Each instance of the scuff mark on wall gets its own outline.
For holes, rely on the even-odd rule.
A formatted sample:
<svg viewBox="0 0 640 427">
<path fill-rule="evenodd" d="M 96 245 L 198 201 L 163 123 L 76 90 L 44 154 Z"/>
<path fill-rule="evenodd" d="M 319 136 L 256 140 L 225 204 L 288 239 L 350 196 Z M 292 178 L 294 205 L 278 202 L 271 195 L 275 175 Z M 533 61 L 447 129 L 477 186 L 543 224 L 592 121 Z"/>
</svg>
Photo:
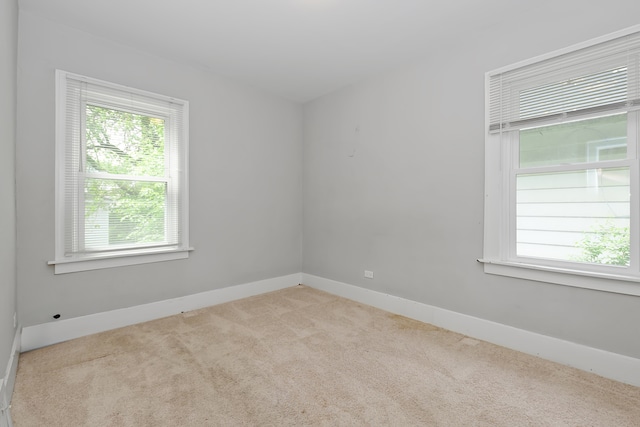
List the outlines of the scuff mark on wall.
<svg viewBox="0 0 640 427">
<path fill-rule="evenodd" d="M 359 147 L 360 139 L 360 129 L 359 124 L 357 127 L 356 125 L 354 132 L 354 136 L 351 143 L 351 149 L 349 152 L 348 157 L 355 157 L 355 155 Z"/>
</svg>

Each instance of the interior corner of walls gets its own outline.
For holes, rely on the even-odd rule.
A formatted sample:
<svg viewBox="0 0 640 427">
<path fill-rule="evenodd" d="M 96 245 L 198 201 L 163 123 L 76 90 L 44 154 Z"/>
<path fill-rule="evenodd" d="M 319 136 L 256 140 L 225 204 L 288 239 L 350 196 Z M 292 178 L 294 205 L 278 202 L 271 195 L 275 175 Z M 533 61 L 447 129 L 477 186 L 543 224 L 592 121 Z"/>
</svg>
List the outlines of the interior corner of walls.
<svg viewBox="0 0 640 427">
<path fill-rule="evenodd" d="M 171 299 L 120 309 L 103 312 L 25 327 L 22 332 L 21 341 L 21 350 L 26 351 L 101 332 L 174 315 L 236 300 L 296 286 L 302 282 L 301 273 L 292 274 L 213 290 Z"/>
</svg>

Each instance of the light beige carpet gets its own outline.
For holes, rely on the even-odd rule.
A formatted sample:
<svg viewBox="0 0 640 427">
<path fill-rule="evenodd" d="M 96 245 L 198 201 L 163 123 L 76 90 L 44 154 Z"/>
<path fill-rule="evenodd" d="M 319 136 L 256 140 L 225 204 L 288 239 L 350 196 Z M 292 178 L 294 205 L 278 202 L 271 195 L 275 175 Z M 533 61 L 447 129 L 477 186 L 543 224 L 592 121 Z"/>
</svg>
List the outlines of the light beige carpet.
<svg viewBox="0 0 640 427">
<path fill-rule="evenodd" d="M 21 354 L 11 413 L 16 427 L 37 426 L 143 426 L 334 425 L 411 426 L 640 426 L 640 389 L 483 342 L 305 287 L 297 287 L 86 337 Z"/>
</svg>

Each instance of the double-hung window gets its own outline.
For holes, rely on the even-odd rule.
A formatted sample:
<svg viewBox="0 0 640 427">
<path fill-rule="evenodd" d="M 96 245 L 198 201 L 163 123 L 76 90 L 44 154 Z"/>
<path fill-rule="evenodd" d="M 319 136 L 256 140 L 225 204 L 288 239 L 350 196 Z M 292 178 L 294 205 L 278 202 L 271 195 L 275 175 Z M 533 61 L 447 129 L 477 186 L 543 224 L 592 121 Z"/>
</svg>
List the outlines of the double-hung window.
<svg viewBox="0 0 640 427">
<path fill-rule="evenodd" d="M 486 77 L 487 108 L 485 223 L 485 272 L 576 286 L 640 295 L 640 217 L 639 206 L 640 190 L 638 145 L 640 132 L 640 28 L 634 28 L 558 52 L 488 73 Z"/>
<path fill-rule="evenodd" d="M 146 92 L 58 70 L 56 76 L 56 245 L 55 272 L 60 273 L 185 258 L 188 254 L 188 105 L 186 101 Z"/>
</svg>

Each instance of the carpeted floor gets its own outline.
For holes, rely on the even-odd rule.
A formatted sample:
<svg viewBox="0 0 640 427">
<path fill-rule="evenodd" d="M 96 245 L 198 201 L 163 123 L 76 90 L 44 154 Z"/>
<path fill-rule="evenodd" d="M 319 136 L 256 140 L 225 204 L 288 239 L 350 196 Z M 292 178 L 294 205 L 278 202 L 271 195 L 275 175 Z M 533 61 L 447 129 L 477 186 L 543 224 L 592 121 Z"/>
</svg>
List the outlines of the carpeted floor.
<svg viewBox="0 0 640 427">
<path fill-rule="evenodd" d="M 640 389 L 480 341 L 305 287 L 297 287 L 86 337 L 21 354 L 11 413 L 16 427 L 47 426 L 196 426 L 281 425 L 504 426 L 640 426 Z"/>
</svg>

